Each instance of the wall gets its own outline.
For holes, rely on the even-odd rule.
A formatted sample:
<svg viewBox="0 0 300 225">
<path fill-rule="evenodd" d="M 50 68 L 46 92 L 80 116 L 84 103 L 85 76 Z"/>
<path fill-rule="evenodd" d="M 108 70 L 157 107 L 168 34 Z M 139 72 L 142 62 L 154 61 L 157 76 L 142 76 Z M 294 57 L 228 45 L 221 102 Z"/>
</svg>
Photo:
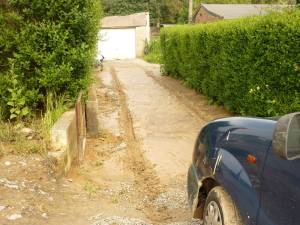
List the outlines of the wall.
<svg viewBox="0 0 300 225">
<path fill-rule="evenodd" d="M 70 110 L 72 111 L 65 112 L 56 123 L 55 123 L 50 132 L 51 140 L 51 145 L 54 151 L 47 154 L 57 160 L 59 170 L 65 173 L 69 171 L 74 161 L 77 161 L 78 157 L 77 129 L 76 120 L 76 114 L 75 110 Z"/>
<path fill-rule="evenodd" d="M 99 133 L 99 129 L 98 112 L 98 106 L 99 108 L 97 96 L 96 89 L 95 85 L 93 84 L 90 89 L 89 92 L 88 99 L 86 102 L 86 123 L 87 131 L 89 136 L 94 138 L 98 137 Z"/>
<path fill-rule="evenodd" d="M 143 57 L 144 53 L 145 44 L 146 38 L 146 31 L 145 27 L 137 27 L 136 30 L 136 56 L 139 57 Z"/>
<path fill-rule="evenodd" d="M 147 41 L 149 44 L 150 40 L 151 33 L 150 22 L 150 18 L 149 13 L 146 13 L 147 17 L 147 22 L 146 26 L 142 27 L 137 27 L 136 30 L 136 56 L 139 57 L 143 57 L 144 55 L 144 51 L 146 43 Z"/>
<path fill-rule="evenodd" d="M 84 159 L 87 132 L 90 137 L 97 138 L 99 134 L 98 107 L 98 103 L 96 91 L 94 84 L 89 88 L 89 94 L 86 103 L 84 102 L 83 97 L 81 91 L 75 105 L 75 109 L 65 112 L 57 121 L 53 126 L 50 131 L 50 136 L 52 151 L 49 152 L 48 155 L 56 160 L 58 168 L 58 170 L 66 174 L 70 169 L 73 164 L 77 165 L 82 163 Z"/>
</svg>

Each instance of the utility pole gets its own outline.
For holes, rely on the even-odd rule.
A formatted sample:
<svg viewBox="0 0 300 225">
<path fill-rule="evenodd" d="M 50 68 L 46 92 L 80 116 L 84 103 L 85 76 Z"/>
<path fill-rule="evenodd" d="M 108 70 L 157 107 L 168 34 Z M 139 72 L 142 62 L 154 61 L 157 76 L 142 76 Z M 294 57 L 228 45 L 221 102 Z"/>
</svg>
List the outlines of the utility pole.
<svg viewBox="0 0 300 225">
<path fill-rule="evenodd" d="M 193 0 L 189 0 L 189 9 L 188 18 L 188 22 L 190 23 L 194 22 L 192 21 L 193 19 Z"/>
</svg>

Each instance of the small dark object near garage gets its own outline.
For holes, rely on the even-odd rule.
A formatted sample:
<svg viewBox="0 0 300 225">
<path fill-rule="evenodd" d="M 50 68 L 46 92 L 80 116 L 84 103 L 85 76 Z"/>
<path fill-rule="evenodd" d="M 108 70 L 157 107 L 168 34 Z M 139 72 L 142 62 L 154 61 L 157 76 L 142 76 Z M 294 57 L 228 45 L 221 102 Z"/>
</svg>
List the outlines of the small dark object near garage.
<svg viewBox="0 0 300 225">
<path fill-rule="evenodd" d="M 100 70 L 103 71 L 103 62 L 105 58 L 102 54 L 100 58 L 97 57 L 94 62 L 94 67 L 96 68 L 100 67 Z"/>
</svg>

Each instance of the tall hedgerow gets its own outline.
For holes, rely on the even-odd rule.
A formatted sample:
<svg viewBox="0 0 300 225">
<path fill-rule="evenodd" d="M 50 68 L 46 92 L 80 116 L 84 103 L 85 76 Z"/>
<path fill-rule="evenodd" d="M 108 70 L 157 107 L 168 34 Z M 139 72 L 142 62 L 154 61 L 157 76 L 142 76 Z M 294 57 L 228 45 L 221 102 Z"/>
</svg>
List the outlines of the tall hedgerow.
<svg viewBox="0 0 300 225">
<path fill-rule="evenodd" d="M 273 116 L 300 110 L 300 9 L 296 9 L 278 13 L 271 13 L 265 16 L 253 17 L 229 21 L 223 21 L 215 23 L 190 26 L 182 26 L 167 28 L 161 32 L 161 46 L 165 73 L 184 80 L 186 84 L 210 97 L 216 101 L 225 105 L 230 111 L 244 115 L 261 116 Z"/>
<path fill-rule="evenodd" d="M 70 101 L 74 100 L 81 89 L 86 89 L 89 84 L 91 67 L 95 52 L 98 32 L 100 23 L 101 13 L 101 0 L 42 0 L 0 0 L 0 106 L 5 117 L 9 116 L 16 117 L 21 117 L 37 110 L 43 110 L 47 94 L 52 93 L 56 96 L 64 96 Z"/>
</svg>

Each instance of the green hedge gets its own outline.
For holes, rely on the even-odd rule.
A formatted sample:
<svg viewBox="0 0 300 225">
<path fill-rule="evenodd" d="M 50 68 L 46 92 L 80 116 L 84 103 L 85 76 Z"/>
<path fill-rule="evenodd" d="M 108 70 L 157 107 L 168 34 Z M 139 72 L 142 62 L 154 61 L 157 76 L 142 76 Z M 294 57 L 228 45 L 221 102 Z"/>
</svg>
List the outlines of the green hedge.
<svg viewBox="0 0 300 225">
<path fill-rule="evenodd" d="M 89 85 L 91 68 L 96 48 L 98 29 L 99 31 L 101 12 L 101 0 L 1 0 L 0 5 L 0 107 L 2 115 L 5 117 L 12 115 L 22 117 L 22 113 L 27 116 L 31 110 L 31 112 L 43 110 L 45 105 L 45 97 L 50 93 L 55 94 L 52 96 L 65 96 L 66 99 L 71 101 L 75 99 L 79 90 L 84 89 Z"/>
<path fill-rule="evenodd" d="M 161 44 L 164 68 L 165 73 L 183 80 L 188 85 L 218 102 L 224 104 L 226 108 L 235 113 L 256 116 L 273 116 L 300 110 L 300 10 L 291 10 L 281 13 L 271 13 L 265 16 L 245 18 L 243 19 L 206 24 L 178 26 L 164 29 L 161 33 Z"/>
</svg>

